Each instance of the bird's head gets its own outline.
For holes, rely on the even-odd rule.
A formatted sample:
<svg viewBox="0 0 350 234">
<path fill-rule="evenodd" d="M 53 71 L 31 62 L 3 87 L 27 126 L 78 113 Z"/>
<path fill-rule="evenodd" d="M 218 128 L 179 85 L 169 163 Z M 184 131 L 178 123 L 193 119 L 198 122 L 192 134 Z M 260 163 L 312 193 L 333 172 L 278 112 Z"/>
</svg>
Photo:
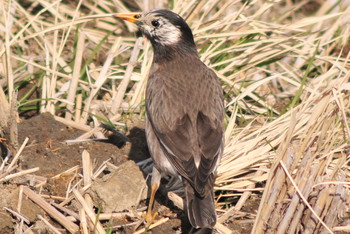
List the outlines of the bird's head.
<svg viewBox="0 0 350 234">
<path fill-rule="evenodd" d="M 152 44 L 156 53 L 157 51 L 162 52 L 172 49 L 179 51 L 186 52 L 186 51 L 190 52 L 196 51 L 193 35 L 191 30 L 187 24 L 184 19 L 177 14 L 168 10 L 162 9 L 160 10 L 153 10 L 149 12 L 145 13 L 116 14 L 116 16 L 122 19 L 136 24 L 139 28 L 143 35 L 145 35 Z"/>
</svg>

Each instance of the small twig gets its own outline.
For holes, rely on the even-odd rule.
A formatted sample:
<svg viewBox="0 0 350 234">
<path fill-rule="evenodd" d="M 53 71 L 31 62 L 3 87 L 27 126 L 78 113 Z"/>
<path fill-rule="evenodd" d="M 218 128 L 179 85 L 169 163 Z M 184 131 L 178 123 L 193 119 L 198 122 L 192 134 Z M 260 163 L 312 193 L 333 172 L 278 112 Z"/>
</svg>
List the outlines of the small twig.
<svg viewBox="0 0 350 234">
<path fill-rule="evenodd" d="M 118 213 L 100 213 L 99 216 L 99 220 L 110 220 L 112 218 L 116 218 L 118 219 L 128 217 L 139 217 L 144 213 L 142 212 L 122 212 Z"/>
<path fill-rule="evenodd" d="M 34 192 L 29 188 L 25 186 L 24 188 L 23 186 L 23 191 L 31 200 L 37 204 L 43 209 L 53 218 L 56 220 L 66 228 L 69 232 L 74 233 L 78 232 L 79 231 L 79 227 L 75 224 L 69 220 L 61 213 L 47 202 L 41 197 Z"/>
<path fill-rule="evenodd" d="M 128 227 L 136 225 L 140 222 L 139 221 L 135 221 L 135 222 L 124 224 L 114 226 L 108 227 L 111 229 L 115 229 L 124 227 Z"/>
<path fill-rule="evenodd" d="M 17 165 L 15 166 L 12 168 L 10 168 L 12 169 L 0 175 L 0 180 L 12 173 L 12 171 L 14 171 L 18 166 Z"/>
<path fill-rule="evenodd" d="M 96 216 L 94 212 L 87 202 L 85 200 L 81 194 L 80 194 L 78 190 L 74 189 L 73 192 L 74 195 L 77 200 L 82 206 L 83 207 L 85 212 L 89 218 L 91 222 L 95 224 L 96 230 L 98 233 L 103 234 L 105 233 L 105 231 L 102 226 L 100 222 L 97 219 L 96 221 Z"/>
<path fill-rule="evenodd" d="M 129 63 L 126 69 L 124 77 L 120 84 L 118 88 L 118 91 L 116 96 L 112 102 L 112 106 L 111 111 L 114 114 L 116 114 L 120 107 L 127 88 L 129 84 L 132 73 L 133 70 L 137 63 L 137 58 L 141 48 L 141 45 L 144 39 L 141 37 L 136 40 L 129 62 Z"/>
<path fill-rule="evenodd" d="M 35 234 L 31 229 L 31 227 L 27 227 L 26 225 L 24 226 L 28 228 L 25 230 L 24 229 L 24 234 Z"/>
<path fill-rule="evenodd" d="M 30 138 L 26 137 L 20 148 L 16 154 L 14 158 L 11 162 L 9 166 L 8 165 L 6 172 L 7 170 L 7 172 L 11 170 L 14 165 L 17 161 L 23 150 L 27 143 L 29 139 Z"/>
<path fill-rule="evenodd" d="M 23 233 L 24 221 L 25 220 L 21 219 L 19 225 L 18 229 L 20 234 L 22 234 Z"/>
<path fill-rule="evenodd" d="M 51 224 L 44 218 L 40 215 L 38 215 L 38 218 L 41 220 L 47 225 L 50 230 L 57 234 L 61 234 L 61 232 L 59 231 Z"/>
<path fill-rule="evenodd" d="M 96 140 L 98 139 L 93 139 L 90 138 L 86 139 L 79 139 L 65 140 L 65 143 L 69 145 L 70 144 L 74 144 L 87 142 L 91 142 Z"/>
<path fill-rule="evenodd" d="M 0 180 L 0 181 L 4 181 L 17 177 L 28 174 L 38 171 L 39 171 L 39 167 L 35 167 L 37 168 L 34 168 L 22 171 L 12 174 L 8 175 L 1 179 Z"/>
<path fill-rule="evenodd" d="M 82 153 L 82 157 L 83 175 L 83 182 L 84 186 L 87 186 L 91 184 L 92 171 L 91 167 L 91 163 L 90 154 L 89 155 L 88 151 L 84 150 Z"/>
<path fill-rule="evenodd" d="M 19 191 L 19 195 L 17 207 L 17 210 L 20 214 L 22 205 L 23 193 L 23 185 L 20 185 Z"/>
<path fill-rule="evenodd" d="M 79 215 L 73 211 L 64 207 L 60 206 L 60 205 L 55 203 L 51 203 L 51 205 L 52 205 L 59 210 L 62 210 L 60 211 L 64 212 L 69 215 L 76 220 L 79 220 Z"/>
<path fill-rule="evenodd" d="M 61 206 L 65 206 L 66 205 L 71 201 L 74 199 L 74 195 L 70 195 L 69 197 L 64 199 L 59 205 Z M 84 193 L 90 186 L 91 185 L 87 186 L 86 186 L 80 189 L 79 190 L 80 193 Z"/>
<path fill-rule="evenodd" d="M 342 232 L 340 231 L 346 232 L 350 232 L 350 226 L 335 226 L 337 227 L 333 227 L 333 231 L 339 231 Z"/>
<path fill-rule="evenodd" d="M 310 210 L 320 223 L 331 233 L 333 233 L 331 229 L 325 224 L 319 216 L 314 210 L 308 202 L 306 198 L 304 197 L 302 193 L 299 189 L 292 177 L 289 173 L 288 170 L 282 161 L 280 161 L 280 163 L 286 174 L 289 179 L 293 185 L 300 197 L 304 203 Z"/>
<path fill-rule="evenodd" d="M 167 197 L 168 195 L 168 197 L 174 204 L 176 206 L 182 210 L 183 210 L 183 200 L 180 196 L 173 192 L 168 192 Z"/>
<path fill-rule="evenodd" d="M 83 234 L 87 234 L 89 233 L 87 225 L 86 214 L 83 208 L 82 208 L 80 209 L 79 209 L 80 225 L 81 228 L 83 232 Z"/>
<path fill-rule="evenodd" d="M 74 166 L 70 168 L 65 171 L 58 174 L 50 178 L 52 179 L 56 179 L 63 175 L 71 174 L 73 172 L 75 173 L 79 170 L 79 166 L 77 165 L 78 166 Z"/>
<path fill-rule="evenodd" d="M 9 151 L 7 154 L 0 167 L 0 172 L 2 172 L 5 166 L 9 159 L 12 155 L 12 151 Z"/>
<path fill-rule="evenodd" d="M 163 224 L 169 220 L 169 219 L 167 216 L 166 218 L 162 218 L 155 223 L 151 225 L 147 228 L 144 228 L 139 230 L 133 233 L 136 234 L 140 234 L 150 230 L 162 224 Z"/>
<path fill-rule="evenodd" d="M 240 198 L 234 207 L 230 208 L 228 211 L 218 218 L 218 222 L 222 223 L 227 219 L 233 214 L 237 211 L 240 211 L 246 201 L 250 196 L 252 192 L 250 191 L 245 191 Z M 260 170 L 258 170 L 255 174 L 255 176 L 261 176 L 263 173 L 263 171 L 261 167 L 260 166 Z M 248 189 L 253 189 L 255 188 L 255 184 L 252 184 L 247 186 Z"/>
<path fill-rule="evenodd" d="M 43 198 L 56 200 L 63 201 L 66 199 L 65 197 L 57 196 L 42 194 L 39 195 Z"/>
<path fill-rule="evenodd" d="M 20 220 L 23 220 L 25 223 L 30 224 L 30 221 L 22 215 L 17 212 L 10 209 L 6 207 L 3 207 L 3 209 L 9 212 L 15 216 Z"/>
<path fill-rule="evenodd" d="M 73 128 L 85 131 L 90 131 L 91 129 L 92 128 L 88 126 L 81 123 L 78 123 L 71 120 L 67 120 L 63 118 L 58 116 L 54 116 L 55 120 Z"/>
<path fill-rule="evenodd" d="M 215 226 L 213 227 L 221 233 L 226 234 L 230 234 L 234 232 L 222 224 L 218 222 L 217 222 Z"/>
<path fill-rule="evenodd" d="M 92 176 L 93 181 L 94 180 L 105 170 L 107 166 L 106 167 L 106 163 L 108 160 L 106 161 L 100 165 L 100 166 L 95 172 Z"/>
</svg>

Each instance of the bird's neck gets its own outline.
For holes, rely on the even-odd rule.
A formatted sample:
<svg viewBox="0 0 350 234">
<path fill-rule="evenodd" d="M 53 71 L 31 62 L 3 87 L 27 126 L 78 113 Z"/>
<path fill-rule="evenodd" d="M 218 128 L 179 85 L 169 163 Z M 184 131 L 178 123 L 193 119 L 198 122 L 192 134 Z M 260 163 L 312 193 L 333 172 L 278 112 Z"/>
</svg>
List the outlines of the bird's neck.
<svg viewBox="0 0 350 234">
<path fill-rule="evenodd" d="M 179 45 L 167 46 L 157 45 L 153 45 L 154 51 L 154 62 L 157 63 L 166 61 L 170 61 L 175 58 L 177 57 L 188 56 L 189 54 L 193 56 L 194 55 L 198 57 L 198 53 L 196 49 L 195 45 L 188 45 L 181 43 L 177 44 Z"/>
</svg>

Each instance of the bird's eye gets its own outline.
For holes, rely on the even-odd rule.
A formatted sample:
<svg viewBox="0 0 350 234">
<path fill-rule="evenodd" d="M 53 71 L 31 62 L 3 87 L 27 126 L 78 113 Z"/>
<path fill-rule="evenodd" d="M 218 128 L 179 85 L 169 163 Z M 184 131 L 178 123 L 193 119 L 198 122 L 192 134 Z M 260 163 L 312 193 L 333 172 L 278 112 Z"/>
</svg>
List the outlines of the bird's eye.
<svg viewBox="0 0 350 234">
<path fill-rule="evenodd" d="M 158 20 L 154 20 L 151 22 L 154 27 L 159 27 L 160 25 L 159 21 Z"/>
</svg>

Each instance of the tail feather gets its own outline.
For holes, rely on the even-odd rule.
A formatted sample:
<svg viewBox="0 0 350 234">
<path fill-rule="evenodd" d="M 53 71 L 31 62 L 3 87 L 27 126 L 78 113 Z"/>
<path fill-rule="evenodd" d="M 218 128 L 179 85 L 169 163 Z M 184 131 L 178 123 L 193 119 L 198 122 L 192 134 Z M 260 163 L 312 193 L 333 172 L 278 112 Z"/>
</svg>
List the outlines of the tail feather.
<svg viewBox="0 0 350 234">
<path fill-rule="evenodd" d="M 206 192 L 203 197 L 196 193 L 192 186 L 184 178 L 183 182 L 185 191 L 187 208 L 187 214 L 190 222 L 193 227 L 198 228 L 211 228 L 215 225 L 216 221 L 216 213 L 214 204 L 212 188 Z"/>
</svg>

